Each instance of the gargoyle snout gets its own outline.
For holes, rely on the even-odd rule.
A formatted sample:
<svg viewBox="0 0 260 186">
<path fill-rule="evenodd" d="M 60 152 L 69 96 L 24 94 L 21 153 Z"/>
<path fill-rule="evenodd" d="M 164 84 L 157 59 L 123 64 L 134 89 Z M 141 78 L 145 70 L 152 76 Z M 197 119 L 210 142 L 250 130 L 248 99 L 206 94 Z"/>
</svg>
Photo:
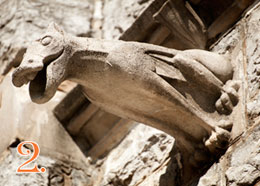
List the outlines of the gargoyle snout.
<svg viewBox="0 0 260 186">
<path fill-rule="evenodd" d="M 31 81 L 36 77 L 37 73 L 43 69 L 44 65 L 42 61 L 43 60 L 26 59 L 28 60 L 23 60 L 20 66 L 13 72 L 12 76 L 12 80 L 13 84 L 17 87 L 21 87 L 22 85 L 26 84 L 30 81 Z"/>
</svg>

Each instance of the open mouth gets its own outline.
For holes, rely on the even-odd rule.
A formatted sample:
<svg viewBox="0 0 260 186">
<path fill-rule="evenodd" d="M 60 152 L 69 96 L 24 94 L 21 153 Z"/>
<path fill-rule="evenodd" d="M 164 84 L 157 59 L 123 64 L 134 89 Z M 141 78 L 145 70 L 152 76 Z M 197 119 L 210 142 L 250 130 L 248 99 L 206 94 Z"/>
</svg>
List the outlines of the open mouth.
<svg viewBox="0 0 260 186">
<path fill-rule="evenodd" d="M 47 77 L 47 69 L 48 65 L 44 65 L 43 69 L 37 73 L 36 77 L 32 80 L 30 82 L 29 88 L 30 96 L 33 97 L 35 98 L 33 99 L 37 99 L 37 97 L 39 98 L 43 96 L 46 89 Z"/>
<path fill-rule="evenodd" d="M 29 90 L 30 96 L 33 102 L 40 103 L 44 103 L 46 102 L 53 97 L 58 87 L 60 82 L 59 79 L 62 79 L 62 77 L 57 77 L 57 76 L 53 68 L 53 64 L 59 60 L 63 53 L 63 49 L 62 51 L 55 55 L 51 56 L 44 60 L 44 65 L 42 69 L 43 70 L 38 71 L 34 79 L 30 81 L 29 88 Z"/>
</svg>

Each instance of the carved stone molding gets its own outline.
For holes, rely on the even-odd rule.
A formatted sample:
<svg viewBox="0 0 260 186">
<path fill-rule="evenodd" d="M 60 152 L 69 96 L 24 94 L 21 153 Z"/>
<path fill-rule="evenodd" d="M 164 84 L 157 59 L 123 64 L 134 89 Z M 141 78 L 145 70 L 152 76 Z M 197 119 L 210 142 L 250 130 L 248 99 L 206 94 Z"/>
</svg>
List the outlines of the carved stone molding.
<svg viewBox="0 0 260 186">
<path fill-rule="evenodd" d="M 154 16 L 155 19 L 167 27 L 173 34 L 185 47 L 186 48 L 196 48 L 205 49 L 206 44 L 207 40 L 206 33 L 206 29 L 204 24 L 200 18 L 192 8 L 189 4 L 188 2 L 184 2 L 183 0 L 177 0 L 173 1 L 167 1 L 161 8 Z"/>
</svg>

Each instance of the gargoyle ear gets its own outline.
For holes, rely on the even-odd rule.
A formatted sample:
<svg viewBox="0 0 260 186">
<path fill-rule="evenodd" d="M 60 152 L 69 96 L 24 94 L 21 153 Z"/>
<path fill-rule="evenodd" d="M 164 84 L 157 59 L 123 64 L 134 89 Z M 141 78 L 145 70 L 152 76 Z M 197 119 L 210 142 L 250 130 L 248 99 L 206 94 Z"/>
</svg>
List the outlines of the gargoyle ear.
<svg viewBox="0 0 260 186">
<path fill-rule="evenodd" d="M 53 22 L 51 23 L 50 23 L 47 30 L 50 31 L 57 31 L 63 35 L 64 35 L 65 32 L 64 31 L 59 25 Z"/>
</svg>

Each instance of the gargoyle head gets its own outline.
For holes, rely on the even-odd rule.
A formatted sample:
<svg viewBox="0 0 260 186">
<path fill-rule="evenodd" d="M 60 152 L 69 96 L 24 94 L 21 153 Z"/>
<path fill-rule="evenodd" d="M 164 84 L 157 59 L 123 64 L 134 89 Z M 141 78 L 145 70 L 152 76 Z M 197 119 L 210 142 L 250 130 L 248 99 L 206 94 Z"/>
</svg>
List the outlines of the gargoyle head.
<svg viewBox="0 0 260 186">
<path fill-rule="evenodd" d="M 51 99 L 54 95 L 59 85 L 66 77 L 66 68 L 62 68 L 66 61 L 65 42 L 64 32 L 59 26 L 54 23 L 51 23 L 48 28 L 46 33 L 40 38 L 30 44 L 19 67 L 14 71 L 12 79 L 14 85 L 19 87 L 30 82 L 29 87 L 30 96 L 33 102 L 38 103 L 44 103 Z"/>
</svg>

